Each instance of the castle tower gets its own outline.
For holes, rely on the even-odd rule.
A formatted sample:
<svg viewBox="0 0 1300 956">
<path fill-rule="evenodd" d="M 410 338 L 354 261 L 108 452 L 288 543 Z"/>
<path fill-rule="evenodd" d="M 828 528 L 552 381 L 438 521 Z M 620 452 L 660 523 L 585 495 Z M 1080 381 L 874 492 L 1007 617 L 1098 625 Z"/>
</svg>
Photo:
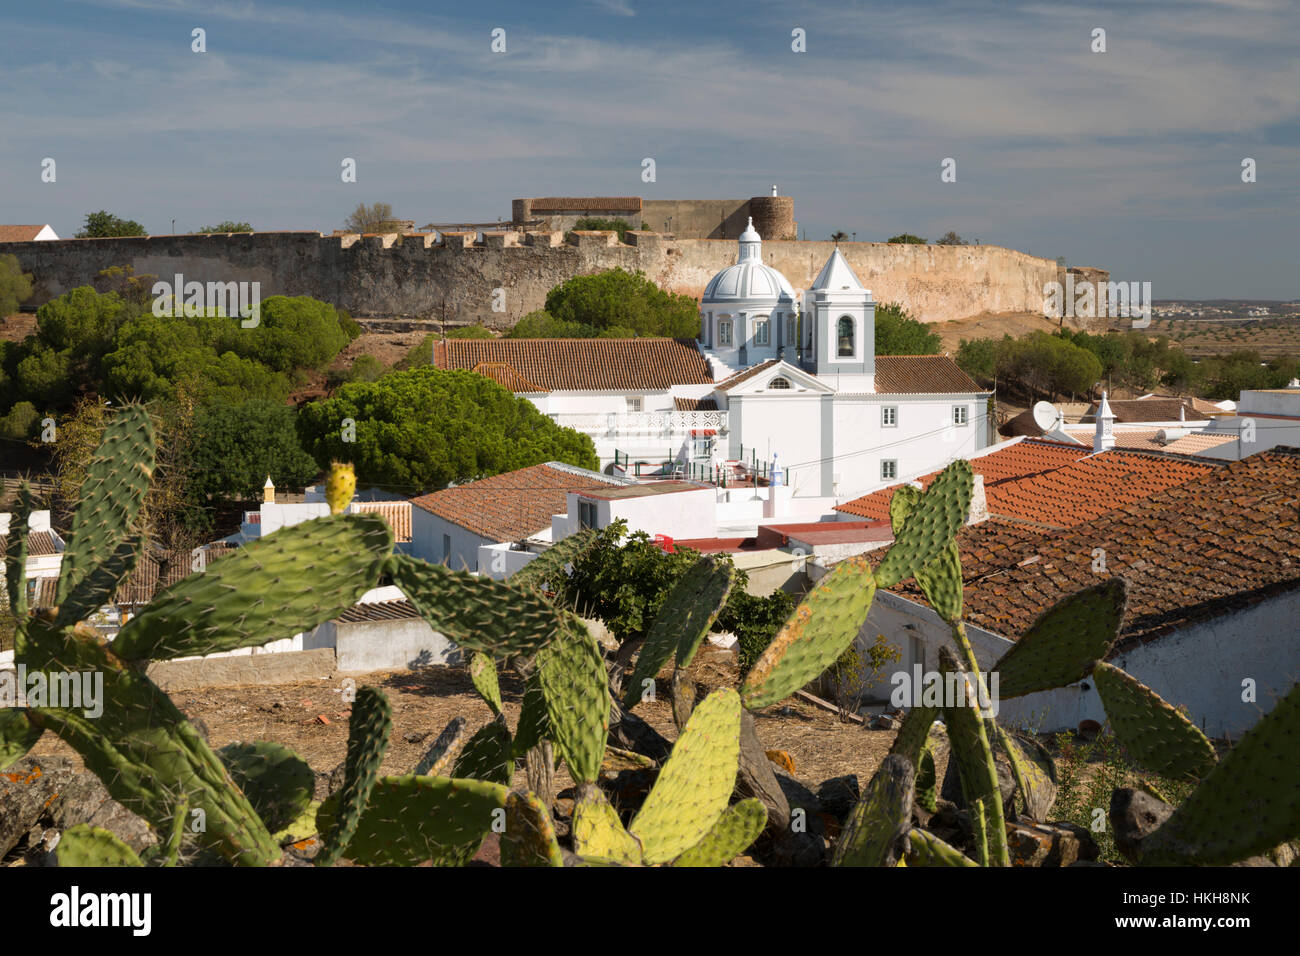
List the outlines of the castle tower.
<svg viewBox="0 0 1300 956">
<path fill-rule="evenodd" d="M 874 303 L 869 290 L 863 287 L 837 246 L 814 282 L 805 299 L 813 331 L 812 370 L 817 376 L 826 378 L 840 391 L 874 392 Z"/>
</svg>

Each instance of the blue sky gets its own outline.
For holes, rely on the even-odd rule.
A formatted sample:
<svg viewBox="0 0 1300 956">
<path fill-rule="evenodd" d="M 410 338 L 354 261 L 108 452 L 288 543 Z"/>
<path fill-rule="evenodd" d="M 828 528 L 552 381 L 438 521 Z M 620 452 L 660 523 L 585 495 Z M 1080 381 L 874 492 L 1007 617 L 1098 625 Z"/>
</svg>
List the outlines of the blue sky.
<svg viewBox="0 0 1300 956">
<path fill-rule="evenodd" d="M 842 229 L 876 241 L 906 230 L 933 239 L 944 232 L 1111 270 L 1114 279 L 1151 281 L 1153 297 L 1300 298 L 1297 204 L 1300 193 L 1300 5 L 1290 0 L 1112 3 L 1009 2 L 841 3 L 609 0 L 571 3 L 283 2 L 186 0 L 0 0 L 0 223 L 51 223 L 62 237 L 77 232 L 87 212 L 105 208 L 163 234 L 232 218 L 259 229 L 335 229 L 358 202 L 385 201 L 416 223 L 507 218 L 513 196 L 638 194 L 648 198 L 749 197 L 779 185 L 811 239 Z M 358 183 L 340 182 L 342 158 L 358 160 Z M 950 156 L 957 162 L 957 182 L 940 182 L 940 162 Z M 57 183 L 40 182 L 42 158 L 57 160 Z M 1258 182 L 1240 182 L 1244 157 L 1258 161 Z M 1106 53 L 1090 52 L 1092 29 L 1106 29 Z M 657 182 L 641 182 L 642 158 L 656 159 Z M 206 29 L 207 53 L 190 51 L 194 27 Z M 791 30 L 806 30 L 807 53 L 791 52 Z M 490 51 L 492 29 L 506 30 L 506 53 Z"/>
</svg>

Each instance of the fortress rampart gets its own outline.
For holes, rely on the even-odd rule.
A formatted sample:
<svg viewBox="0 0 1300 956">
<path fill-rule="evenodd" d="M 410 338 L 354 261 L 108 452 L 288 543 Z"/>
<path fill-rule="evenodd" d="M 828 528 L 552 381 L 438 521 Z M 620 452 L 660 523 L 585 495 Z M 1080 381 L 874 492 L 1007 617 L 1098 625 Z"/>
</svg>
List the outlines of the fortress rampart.
<svg viewBox="0 0 1300 956">
<path fill-rule="evenodd" d="M 698 297 L 713 274 L 737 260 L 735 239 L 679 239 L 651 232 L 629 232 L 624 244 L 611 232 L 503 232 L 471 233 L 324 236 L 315 232 L 196 235 L 0 243 L 0 254 L 16 255 L 23 270 L 32 274 L 36 290 L 24 307 L 32 308 L 75 287 L 91 284 L 100 270 L 125 265 L 170 282 L 178 272 L 189 282 L 259 282 L 261 295 L 308 295 L 331 302 L 358 316 L 443 317 L 450 322 L 480 322 L 496 329 L 512 326 L 522 315 L 542 307 L 548 290 L 569 278 L 616 267 L 641 271 L 664 288 Z M 1064 281 L 1066 270 L 1055 262 L 997 246 L 944 246 L 860 242 L 839 244 L 842 252 L 877 302 L 899 302 L 923 322 L 962 318 L 984 312 L 1043 312 L 1045 282 Z M 762 247 L 764 261 L 784 273 L 796 288 L 808 288 L 835 246 L 829 241 L 766 240 Z M 1108 272 L 1076 269 L 1076 286 L 1080 276 L 1105 284 Z M 504 311 L 493 311 L 494 289 L 505 289 Z M 780 219 L 790 212 L 779 203 L 762 213 Z"/>
</svg>

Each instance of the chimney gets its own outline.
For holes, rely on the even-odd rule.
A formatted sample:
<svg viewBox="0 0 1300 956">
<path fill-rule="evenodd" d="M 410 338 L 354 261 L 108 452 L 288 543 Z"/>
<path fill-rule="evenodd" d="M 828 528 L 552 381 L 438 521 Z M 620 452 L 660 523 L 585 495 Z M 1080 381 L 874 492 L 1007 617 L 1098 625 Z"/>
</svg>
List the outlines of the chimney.
<svg viewBox="0 0 1300 956">
<path fill-rule="evenodd" d="M 1179 417 L 1179 421 L 1186 421 L 1186 405 L 1180 402 Z"/>
<path fill-rule="evenodd" d="M 1107 393 L 1103 390 L 1103 395 L 1096 414 L 1096 424 L 1093 447 L 1096 454 L 1114 447 L 1115 441 L 1113 430 L 1114 415 L 1107 401 Z"/>
<path fill-rule="evenodd" d="M 275 503 L 275 487 L 269 475 L 264 485 L 264 494 L 263 503 Z"/>
</svg>

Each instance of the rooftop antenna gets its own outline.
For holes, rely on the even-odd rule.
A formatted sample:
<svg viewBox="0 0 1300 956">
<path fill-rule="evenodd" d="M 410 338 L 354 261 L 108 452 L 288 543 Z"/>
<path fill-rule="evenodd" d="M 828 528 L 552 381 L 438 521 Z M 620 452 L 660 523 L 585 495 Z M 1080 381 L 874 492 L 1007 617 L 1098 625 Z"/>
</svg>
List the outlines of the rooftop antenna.
<svg viewBox="0 0 1300 956">
<path fill-rule="evenodd" d="M 1046 434 L 1057 430 L 1063 421 L 1063 415 L 1052 403 L 1045 401 L 1039 401 L 1033 406 L 1032 415 L 1035 424 Z"/>
</svg>

